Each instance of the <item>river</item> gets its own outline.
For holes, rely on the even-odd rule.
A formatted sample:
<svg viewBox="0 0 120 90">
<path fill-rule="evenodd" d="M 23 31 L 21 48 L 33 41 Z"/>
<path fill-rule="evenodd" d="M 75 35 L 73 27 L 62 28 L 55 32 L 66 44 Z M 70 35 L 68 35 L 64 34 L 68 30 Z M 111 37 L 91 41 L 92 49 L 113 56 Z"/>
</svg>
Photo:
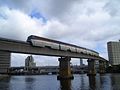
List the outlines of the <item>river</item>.
<svg viewBox="0 0 120 90">
<path fill-rule="evenodd" d="M 95 76 L 89 77 L 85 74 L 77 74 L 75 75 L 74 76 L 74 80 L 60 80 L 62 81 L 57 80 L 57 76 L 55 75 L 39 75 L 23 76 L 12 76 L 9 78 L 4 79 L 0 81 L 0 90 L 120 90 L 120 74 L 108 74 L 100 75 L 98 74 L 94 77 Z"/>
</svg>

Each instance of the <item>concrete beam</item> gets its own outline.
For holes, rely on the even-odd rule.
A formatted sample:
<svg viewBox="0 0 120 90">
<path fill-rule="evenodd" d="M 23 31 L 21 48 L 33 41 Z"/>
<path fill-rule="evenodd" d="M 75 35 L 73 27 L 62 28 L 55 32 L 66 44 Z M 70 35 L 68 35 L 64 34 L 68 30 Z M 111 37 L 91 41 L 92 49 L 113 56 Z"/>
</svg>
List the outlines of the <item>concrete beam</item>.
<svg viewBox="0 0 120 90">
<path fill-rule="evenodd" d="M 1 51 L 5 51 L 15 53 L 20 53 L 29 54 L 42 55 L 51 56 L 64 57 L 79 58 L 88 59 L 88 58 L 92 59 L 101 60 L 106 60 L 103 58 L 98 56 L 98 57 L 86 54 L 78 53 L 67 51 L 58 50 L 47 48 L 42 48 L 33 46 L 29 43 L 25 42 L 12 40 L 2 39 L 0 37 L 0 49 Z"/>
</svg>

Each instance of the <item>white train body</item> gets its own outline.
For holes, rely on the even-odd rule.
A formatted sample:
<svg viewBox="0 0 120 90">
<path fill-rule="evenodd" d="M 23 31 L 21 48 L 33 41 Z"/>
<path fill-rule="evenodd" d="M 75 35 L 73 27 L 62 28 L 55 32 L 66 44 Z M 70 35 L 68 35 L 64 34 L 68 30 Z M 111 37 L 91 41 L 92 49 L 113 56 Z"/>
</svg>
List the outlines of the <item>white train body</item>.
<svg viewBox="0 0 120 90">
<path fill-rule="evenodd" d="M 72 52 L 77 52 L 77 48 L 72 46 L 70 48 L 71 53 Z"/>
<path fill-rule="evenodd" d="M 44 47 L 45 47 L 44 42 L 44 41 L 39 40 L 31 39 L 31 42 L 33 46 Z"/>
<path fill-rule="evenodd" d="M 60 44 L 60 50 L 67 51 L 71 50 L 70 49 L 70 47 L 66 45 L 62 44 Z"/>
<path fill-rule="evenodd" d="M 82 53 L 82 49 L 81 48 L 77 48 L 77 53 Z"/>
<path fill-rule="evenodd" d="M 66 51 L 70 51 L 71 52 L 85 54 L 95 56 L 99 56 L 99 53 L 96 52 L 85 48 L 79 47 L 74 45 L 68 44 L 61 42 L 57 41 L 44 38 L 36 36 L 31 35 L 30 37 L 29 35 L 27 42 L 29 42 L 34 46 L 43 48 L 44 47 L 45 47 L 58 50 Z"/>
<path fill-rule="evenodd" d="M 41 40 L 31 39 L 32 44 L 33 46 L 44 47 L 49 47 L 50 48 L 59 50 L 59 44 L 51 42 Z"/>
</svg>

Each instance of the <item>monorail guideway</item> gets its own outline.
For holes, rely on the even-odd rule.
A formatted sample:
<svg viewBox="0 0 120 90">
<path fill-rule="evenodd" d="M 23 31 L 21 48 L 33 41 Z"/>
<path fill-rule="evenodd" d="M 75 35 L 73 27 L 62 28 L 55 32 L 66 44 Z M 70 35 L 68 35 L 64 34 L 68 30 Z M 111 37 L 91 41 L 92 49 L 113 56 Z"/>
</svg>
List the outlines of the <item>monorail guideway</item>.
<svg viewBox="0 0 120 90">
<path fill-rule="evenodd" d="M 67 78 L 71 78 L 74 76 L 71 74 L 70 63 L 71 58 L 78 58 L 89 59 L 89 70 L 89 74 L 93 74 L 94 73 L 90 73 L 92 69 L 93 70 L 94 70 L 94 62 L 96 60 L 106 61 L 105 59 L 99 56 L 99 53 L 89 49 L 81 47 L 75 45 L 62 42 L 61 41 L 53 40 L 41 37 L 31 35 L 31 36 L 28 37 L 27 42 L 15 40 L 8 39 L 2 38 L 0 38 L 0 66 L 0 73 L 7 73 L 7 70 L 10 66 L 10 61 L 11 53 L 16 53 L 33 54 L 38 55 L 53 56 L 62 57 L 60 58 L 59 59 L 60 67 L 59 76 L 59 80 L 60 78 L 64 79 Z M 103 67 L 104 64 L 99 65 Z M 101 70 L 103 73 L 103 68 Z"/>
<path fill-rule="evenodd" d="M 65 51 L 69 51 L 73 52 L 78 53 L 86 54 L 94 56 L 99 56 L 99 53 L 89 49 L 85 48 L 70 44 L 58 41 L 45 38 L 32 35 L 28 37 L 27 42 L 29 42 L 32 46 L 41 47 L 43 48 L 46 47 L 57 50 Z"/>
</svg>

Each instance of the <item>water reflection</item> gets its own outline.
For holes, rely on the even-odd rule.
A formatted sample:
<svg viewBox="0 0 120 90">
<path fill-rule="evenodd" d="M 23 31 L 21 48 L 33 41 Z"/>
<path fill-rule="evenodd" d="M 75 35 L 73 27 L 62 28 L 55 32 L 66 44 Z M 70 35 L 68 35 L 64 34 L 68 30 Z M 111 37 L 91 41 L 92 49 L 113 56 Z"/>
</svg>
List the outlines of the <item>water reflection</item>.
<svg viewBox="0 0 120 90">
<path fill-rule="evenodd" d="M 60 80 L 60 86 L 61 90 L 72 90 L 71 87 L 71 80 Z"/>
<path fill-rule="evenodd" d="M 92 75 L 94 76 L 90 75 L 89 78 L 89 84 L 90 90 L 96 90 L 96 76 Z"/>
<path fill-rule="evenodd" d="M 111 75 L 108 74 L 107 76 L 105 75 L 100 75 L 100 88 L 103 90 L 107 90 L 105 89 L 109 90 L 112 90 L 112 86 L 111 82 L 112 80 L 111 79 Z"/>
<path fill-rule="evenodd" d="M 0 81 L 0 90 L 9 90 L 9 88 L 10 78 L 8 77 L 6 78 L 4 78 L 4 79 Z"/>
<path fill-rule="evenodd" d="M 80 74 L 79 78 L 80 76 L 80 81 L 79 82 L 80 88 L 77 89 L 81 90 L 85 90 L 89 88 L 89 81 L 88 83 L 89 79 L 88 81 L 88 76 L 84 74 Z M 78 82 L 78 79 L 77 80 Z"/>
<path fill-rule="evenodd" d="M 120 90 L 120 75 L 116 74 L 112 75 L 111 76 L 112 84 L 113 88 L 112 86 L 113 90 Z"/>
<path fill-rule="evenodd" d="M 26 78 L 25 76 L 25 86 L 26 90 L 34 90 L 34 86 L 35 78 L 31 76 L 27 76 Z"/>
<path fill-rule="evenodd" d="M 63 80 L 57 81 L 56 76 L 57 75 L 48 75 L 44 76 L 46 75 L 34 76 L 11 76 L 11 78 L 7 78 L 3 80 L 0 81 L 0 90 L 120 90 L 120 74 L 109 74 L 99 75 L 99 74 L 95 76 L 89 76 L 89 77 L 85 74 L 81 74 L 83 75 L 74 75 L 74 80 Z"/>
</svg>

